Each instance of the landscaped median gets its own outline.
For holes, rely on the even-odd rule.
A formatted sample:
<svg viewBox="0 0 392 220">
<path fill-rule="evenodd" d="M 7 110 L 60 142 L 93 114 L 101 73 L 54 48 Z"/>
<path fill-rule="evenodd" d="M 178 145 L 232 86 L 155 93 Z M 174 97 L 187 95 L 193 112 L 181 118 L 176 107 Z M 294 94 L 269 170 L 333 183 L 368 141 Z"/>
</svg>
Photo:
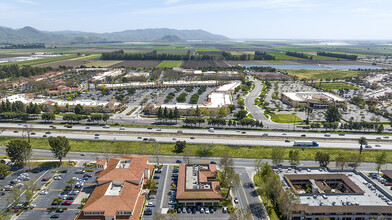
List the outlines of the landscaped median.
<svg viewBox="0 0 392 220">
<path fill-rule="evenodd" d="M 266 114 L 267 118 L 269 115 L 270 117 L 273 122 L 280 123 L 291 123 L 304 122 L 300 118 L 293 114 L 275 114 L 269 113 L 271 114 Z"/>
<path fill-rule="evenodd" d="M 138 154 L 140 153 L 154 155 L 154 144 L 159 146 L 161 155 L 174 155 L 183 156 L 185 153 L 176 153 L 174 146 L 174 143 L 139 142 L 117 141 L 116 142 L 110 141 L 69 140 L 71 151 L 86 152 L 112 153 L 126 153 Z M 258 158 L 262 159 L 271 158 L 272 149 L 277 147 L 263 146 L 244 146 L 218 145 L 214 145 L 205 152 L 202 147 L 207 145 L 199 144 L 186 144 L 187 148 L 191 148 L 191 155 L 196 156 L 204 156 L 219 157 L 228 152 L 231 156 L 239 158 Z M 359 152 L 359 144 L 357 149 L 329 148 L 292 147 L 281 147 L 283 152 L 284 158 L 282 159 L 288 159 L 289 151 L 293 149 L 300 149 L 300 160 L 314 160 L 316 152 L 324 152 L 330 154 L 331 161 L 334 161 L 339 154 L 346 155 Z M 35 138 L 31 138 L 31 146 L 34 148 L 51 150 L 50 149 L 47 139 Z M 361 154 L 365 156 L 365 162 L 375 162 L 377 154 L 378 154 L 383 150 L 364 150 Z M 11 140 L 19 138 L 4 137 L 0 137 L 0 145 L 6 145 Z M 386 162 L 392 162 L 392 153 L 388 153 Z M 111 148 L 111 152 L 106 150 Z"/>
</svg>

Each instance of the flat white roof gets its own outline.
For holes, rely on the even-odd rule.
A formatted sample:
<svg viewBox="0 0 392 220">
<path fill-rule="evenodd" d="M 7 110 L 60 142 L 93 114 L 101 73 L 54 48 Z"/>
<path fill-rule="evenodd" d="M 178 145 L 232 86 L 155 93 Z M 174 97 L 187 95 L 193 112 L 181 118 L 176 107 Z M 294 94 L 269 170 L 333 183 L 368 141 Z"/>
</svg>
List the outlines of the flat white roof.
<svg viewBox="0 0 392 220">
<path fill-rule="evenodd" d="M 286 96 L 295 101 L 304 101 L 312 99 L 313 96 L 316 95 L 323 95 L 330 99 L 334 100 L 335 101 L 345 101 L 345 99 L 339 97 L 331 93 L 325 92 L 288 92 L 286 93 L 282 93 Z"/>
<path fill-rule="evenodd" d="M 236 81 L 228 84 L 226 84 L 221 86 L 214 91 L 218 92 L 223 92 L 232 91 L 242 83 L 238 81 Z"/>
<path fill-rule="evenodd" d="M 20 101 L 25 104 L 33 103 L 34 104 L 39 104 L 43 103 L 47 101 L 51 101 L 59 103 L 57 104 L 60 105 L 64 105 L 68 104 L 71 105 L 75 105 L 79 104 L 83 106 L 86 105 L 98 105 L 96 106 L 102 105 L 106 105 L 110 102 L 106 101 L 88 100 L 76 100 L 72 101 L 57 99 L 28 99 L 25 94 L 16 94 L 18 95 L 14 95 L 1 99 L 4 101 L 8 100 L 7 99 L 11 102 Z M 115 102 L 115 105 L 121 104 L 119 102 Z"/>
<path fill-rule="evenodd" d="M 313 195 L 299 195 L 300 204 L 307 204 L 311 206 L 320 206 L 321 202 L 323 206 L 346 206 L 348 201 L 352 205 L 354 205 L 357 203 L 361 206 L 389 206 L 383 199 L 378 196 L 383 193 L 375 189 L 376 190 L 371 190 L 368 186 L 372 184 L 359 175 L 358 175 L 353 172 L 331 172 L 322 170 L 314 169 L 310 169 L 309 173 L 305 168 L 301 171 L 293 169 L 290 170 L 286 169 L 282 169 L 282 172 L 278 172 L 278 169 L 273 170 L 278 174 L 285 184 L 286 187 L 289 187 L 284 180 L 284 175 L 288 174 L 292 175 L 293 174 L 343 174 L 345 175 L 359 187 L 364 191 L 364 194 L 326 194 L 328 198 L 323 198 L 322 194 L 318 194 L 317 197 L 313 197 Z"/>
</svg>

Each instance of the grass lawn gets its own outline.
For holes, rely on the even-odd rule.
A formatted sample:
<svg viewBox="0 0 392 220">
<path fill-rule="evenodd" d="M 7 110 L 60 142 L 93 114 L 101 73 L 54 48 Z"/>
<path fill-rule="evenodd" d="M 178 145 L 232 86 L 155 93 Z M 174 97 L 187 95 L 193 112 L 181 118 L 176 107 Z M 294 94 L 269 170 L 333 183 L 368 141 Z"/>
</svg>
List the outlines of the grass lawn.
<svg viewBox="0 0 392 220">
<path fill-rule="evenodd" d="M 360 88 L 341 82 L 332 82 L 330 83 L 322 83 L 321 86 L 322 89 L 346 89 L 353 90 L 358 89 Z"/>
<path fill-rule="evenodd" d="M 29 165 L 33 167 L 57 167 L 61 164 L 60 163 L 59 161 L 48 161 L 44 162 L 31 162 Z M 61 166 L 63 167 L 68 166 L 72 166 L 73 168 L 74 164 L 72 163 L 67 162 L 69 161 L 62 161 Z"/>
<path fill-rule="evenodd" d="M 269 64 L 275 64 L 282 65 L 287 64 L 285 62 L 277 60 L 262 60 L 265 62 Z"/>
<path fill-rule="evenodd" d="M 15 62 L 9 62 L 1 63 L 0 65 L 6 65 L 17 64 L 21 66 L 24 65 L 28 65 L 32 66 L 37 65 L 49 63 L 57 61 L 68 60 L 77 57 L 76 55 L 68 55 L 64 56 L 59 56 L 55 57 L 45 58 L 38 59 L 25 61 Z"/>
<path fill-rule="evenodd" d="M 288 114 L 268 114 L 271 116 L 271 120 L 278 123 L 288 123 L 301 122 L 304 120 L 302 120 L 298 117 L 296 115 Z"/>
<path fill-rule="evenodd" d="M 268 201 L 268 206 L 267 203 L 267 199 L 263 196 L 262 195 L 260 187 L 259 189 L 258 187 L 257 191 L 261 198 L 266 209 L 271 220 L 278 220 L 280 219 L 277 214 L 275 210 L 273 205 L 273 201 L 269 200 Z M 253 179 L 256 186 L 259 186 L 259 178 L 256 174 Z"/>
<path fill-rule="evenodd" d="M 94 54 L 92 55 L 84 56 L 71 59 L 69 60 L 89 60 L 99 58 L 101 57 L 101 54 Z"/>
<path fill-rule="evenodd" d="M 183 61 L 163 61 L 157 65 L 156 68 L 167 68 L 180 67 L 182 65 Z"/>
<path fill-rule="evenodd" d="M 300 79 L 306 78 L 307 79 L 337 79 L 342 78 L 355 76 L 364 72 L 358 71 L 337 70 L 303 70 L 305 69 L 297 70 L 291 70 L 289 69 L 285 71 L 287 71 L 289 75 L 296 76 Z"/>
<path fill-rule="evenodd" d="M 108 67 L 116 64 L 121 62 L 123 61 L 95 61 L 97 62 L 93 62 L 85 65 L 87 66 L 85 67 L 93 67 L 91 66 L 98 67 Z"/>
<path fill-rule="evenodd" d="M 153 143 L 149 142 L 133 142 L 121 141 L 111 142 L 113 141 L 73 140 L 70 139 L 69 142 L 71 147 L 71 151 L 98 152 L 106 152 L 108 147 L 114 151 L 111 153 L 117 153 L 116 149 L 126 149 L 128 153 L 139 154 L 142 147 L 143 151 L 142 154 L 148 154 L 153 155 L 154 153 Z M 208 156 L 215 157 L 219 157 L 226 153 L 228 153 L 234 157 L 245 158 L 270 158 L 273 147 L 263 146 L 245 146 L 217 145 L 213 145 L 213 149 L 209 152 Z M 300 160 L 313 160 L 317 151 L 328 153 L 330 154 L 331 161 L 334 161 L 335 157 L 340 154 L 345 155 L 352 153 L 359 153 L 359 144 L 357 149 L 325 148 L 282 147 L 284 153 L 284 159 L 288 159 L 289 151 L 293 149 L 300 149 Z M 176 153 L 174 150 L 174 143 L 159 143 L 160 149 L 160 154 L 165 155 L 178 155 L 183 156 L 183 153 Z M 31 145 L 33 148 L 44 149 L 50 149 L 47 139 L 41 138 L 31 138 Z M 365 149 L 362 154 L 365 156 L 365 162 L 374 162 L 376 157 L 382 150 L 374 150 L 376 149 L 369 150 Z M 199 149 L 200 144 L 187 144 L 187 147 L 191 148 L 193 155 L 202 156 L 202 153 Z M 11 139 L 19 139 L 21 138 L 4 137 L 0 137 L 0 145 L 6 145 Z M 392 154 L 388 152 L 386 161 L 390 163 L 392 160 Z M 334 166 L 334 162 L 329 165 Z"/>
</svg>

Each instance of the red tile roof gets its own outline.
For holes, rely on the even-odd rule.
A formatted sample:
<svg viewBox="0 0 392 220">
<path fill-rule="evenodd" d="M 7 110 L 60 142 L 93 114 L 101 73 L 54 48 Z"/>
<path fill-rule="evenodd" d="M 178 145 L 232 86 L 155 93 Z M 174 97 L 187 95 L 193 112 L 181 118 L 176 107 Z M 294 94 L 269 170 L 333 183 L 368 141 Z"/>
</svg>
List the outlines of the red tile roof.
<svg viewBox="0 0 392 220">
<path fill-rule="evenodd" d="M 98 182 L 103 181 L 122 181 L 120 180 L 127 181 L 140 181 L 143 175 L 145 168 L 149 168 L 147 165 L 148 160 L 149 156 L 125 156 L 122 158 L 112 158 L 108 161 L 107 168 L 101 172 L 100 173 L 97 179 Z M 120 168 L 116 169 L 117 164 L 122 160 L 131 160 L 131 164 L 130 164 L 129 168 Z"/>
</svg>

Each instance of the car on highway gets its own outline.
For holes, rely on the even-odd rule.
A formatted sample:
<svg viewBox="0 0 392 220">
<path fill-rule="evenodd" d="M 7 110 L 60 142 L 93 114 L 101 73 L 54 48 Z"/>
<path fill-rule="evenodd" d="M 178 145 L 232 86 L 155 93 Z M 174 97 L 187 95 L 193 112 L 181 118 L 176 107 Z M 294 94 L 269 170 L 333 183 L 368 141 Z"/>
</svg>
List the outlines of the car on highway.
<svg viewBox="0 0 392 220">
<path fill-rule="evenodd" d="M 154 138 L 149 138 L 149 141 L 154 142 L 157 140 Z"/>
<path fill-rule="evenodd" d="M 110 125 L 105 125 L 102 127 L 106 129 L 110 128 Z"/>
<path fill-rule="evenodd" d="M 142 137 L 138 137 L 137 139 L 142 139 Z"/>
<path fill-rule="evenodd" d="M 146 138 L 143 138 L 143 141 L 148 141 L 150 139 Z"/>
<path fill-rule="evenodd" d="M 183 131 L 182 130 L 178 130 L 177 133 L 183 133 Z"/>
<path fill-rule="evenodd" d="M 370 145 L 366 145 L 365 148 L 372 148 L 372 146 Z"/>
<path fill-rule="evenodd" d="M 151 130 L 152 130 L 152 127 L 149 127 L 146 129 Z"/>
<path fill-rule="evenodd" d="M 177 138 L 172 138 L 172 140 L 177 140 Z"/>
<path fill-rule="evenodd" d="M 385 136 L 382 138 L 388 139 L 389 137 L 390 136 Z"/>
<path fill-rule="evenodd" d="M 264 137 L 268 136 L 268 133 L 263 133 L 262 136 Z"/>
<path fill-rule="evenodd" d="M 161 129 L 159 128 L 155 131 L 161 131 Z"/>
<path fill-rule="evenodd" d="M 326 137 L 331 137 L 331 134 L 327 133 L 323 135 Z"/>
<path fill-rule="evenodd" d="M 195 139 L 195 137 L 190 137 L 190 139 Z"/>
<path fill-rule="evenodd" d="M 339 136 L 345 136 L 345 134 L 343 133 L 339 133 Z"/>
<path fill-rule="evenodd" d="M 286 133 L 282 133 L 282 135 L 288 135 Z"/>
<path fill-rule="evenodd" d="M 246 134 L 246 131 L 242 131 L 241 134 Z"/>
<path fill-rule="evenodd" d="M 375 147 L 381 147 L 381 145 L 377 144 L 376 143 Z"/>
<path fill-rule="evenodd" d="M 86 129 L 90 129 L 90 127 L 88 126 L 86 127 L 84 128 Z"/>
<path fill-rule="evenodd" d="M 375 138 L 378 140 L 379 140 L 382 138 L 380 137 Z"/>
<path fill-rule="evenodd" d="M 47 136 L 48 135 L 44 134 L 43 137 L 46 138 Z"/>
<path fill-rule="evenodd" d="M 36 135 L 36 133 L 34 132 L 29 133 L 32 135 Z"/>
<path fill-rule="evenodd" d="M 100 136 L 100 134 L 96 133 L 98 134 L 93 135 L 96 136 Z"/>
<path fill-rule="evenodd" d="M 99 139 L 99 137 L 97 136 L 95 137 L 93 138 L 95 139 Z"/>
<path fill-rule="evenodd" d="M 80 156 L 86 156 L 86 154 L 84 153 L 80 153 Z"/>
<path fill-rule="evenodd" d="M 15 129 L 14 133 L 18 133 L 20 131 L 16 131 Z"/>
<path fill-rule="evenodd" d="M 286 138 L 285 142 L 288 143 L 291 141 L 287 139 Z"/>
<path fill-rule="evenodd" d="M 302 134 L 301 137 L 306 137 L 306 134 Z"/>
<path fill-rule="evenodd" d="M 119 130 L 125 130 L 125 127 L 120 127 Z"/>
</svg>

